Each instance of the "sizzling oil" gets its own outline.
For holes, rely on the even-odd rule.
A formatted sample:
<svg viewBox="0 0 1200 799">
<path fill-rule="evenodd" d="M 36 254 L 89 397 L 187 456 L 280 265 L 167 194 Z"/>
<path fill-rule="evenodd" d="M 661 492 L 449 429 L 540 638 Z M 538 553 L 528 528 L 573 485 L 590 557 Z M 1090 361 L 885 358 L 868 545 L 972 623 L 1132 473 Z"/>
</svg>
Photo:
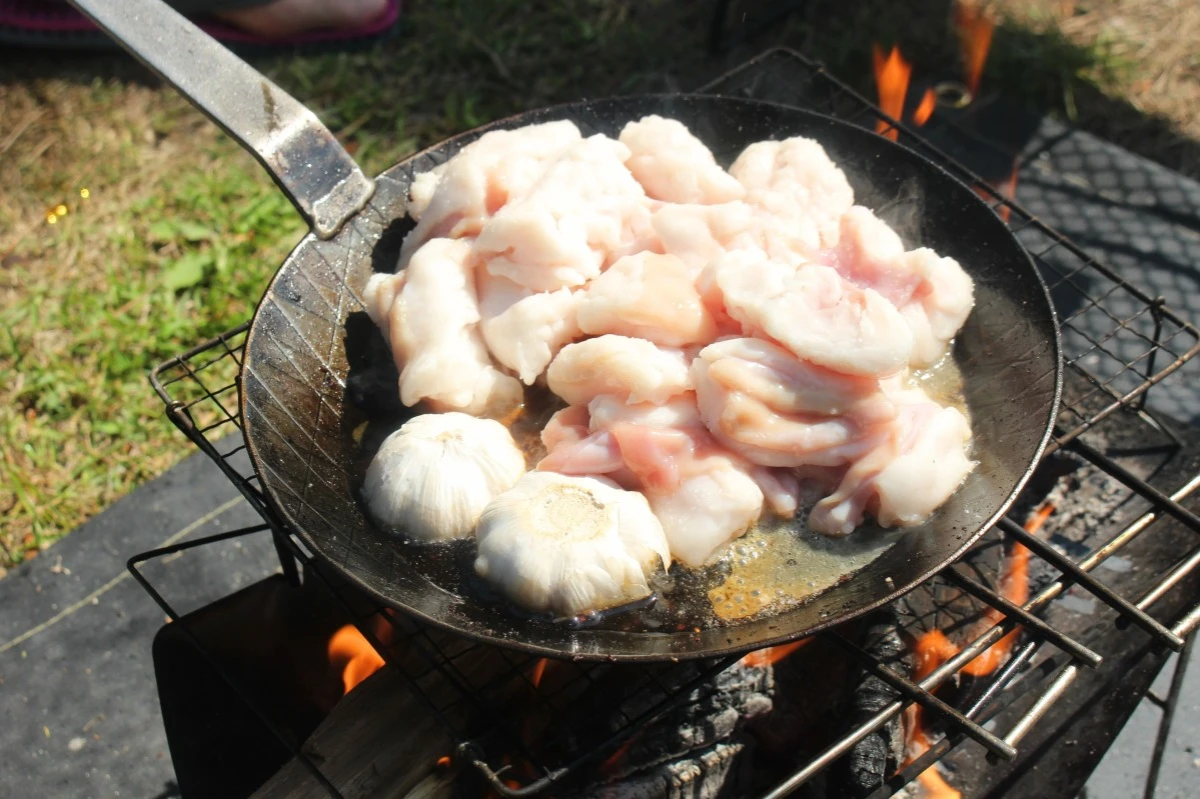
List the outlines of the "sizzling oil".
<svg viewBox="0 0 1200 799">
<path fill-rule="evenodd" d="M 810 497 L 807 505 L 799 508 L 794 519 L 784 519 L 768 514 L 744 536 L 733 543 L 725 559 L 729 568 L 723 580 L 707 592 L 707 599 L 716 617 L 724 623 L 733 623 L 766 613 L 777 613 L 811 598 L 874 561 L 898 540 L 903 530 L 884 530 L 871 523 L 866 523 L 844 538 L 835 538 L 809 531 L 803 522 L 817 497 Z M 909 386 L 921 388 L 934 402 L 957 409 L 970 419 L 964 396 L 962 374 L 953 358 L 948 355 L 930 368 L 911 372 L 905 379 Z"/>
</svg>

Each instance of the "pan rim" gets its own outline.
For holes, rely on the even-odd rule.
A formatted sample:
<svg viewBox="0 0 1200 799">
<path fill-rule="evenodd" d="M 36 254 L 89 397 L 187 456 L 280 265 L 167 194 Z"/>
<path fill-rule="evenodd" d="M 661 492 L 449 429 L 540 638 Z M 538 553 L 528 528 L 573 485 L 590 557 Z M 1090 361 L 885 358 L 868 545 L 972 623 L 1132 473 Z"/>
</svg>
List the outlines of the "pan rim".
<svg viewBox="0 0 1200 799">
<path fill-rule="evenodd" d="M 961 539 L 959 546 L 947 557 L 877 599 L 832 615 L 801 631 L 762 637 L 749 645 L 744 643 L 667 652 L 635 653 L 610 653 L 575 651 L 534 642 L 516 640 L 461 626 L 397 601 L 374 588 L 355 571 L 330 559 L 276 497 L 264 475 L 247 412 L 243 377 L 251 361 L 252 346 L 263 305 L 294 255 L 317 239 L 311 230 L 301 238 L 276 270 L 257 303 L 245 341 L 245 354 L 237 380 L 243 441 L 269 507 L 312 552 L 316 560 L 382 604 L 438 628 L 483 643 L 550 658 L 598 662 L 643 663 L 709 659 L 735 655 L 799 640 L 857 619 L 909 593 L 957 561 L 1008 512 L 1040 462 L 1051 439 L 1061 403 L 1064 375 L 1060 321 L 1048 286 L 1027 249 L 991 207 L 960 178 L 919 150 L 881 136 L 887 147 L 899 148 L 957 185 L 965 194 L 996 217 L 1021 258 L 1027 274 L 1039 286 L 1038 298 L 1044 301 L 1052 331 L 1050 342 L 1054 367 L 1054 383 L 1042 434 L 1020 476 L 992 514 Z M 376 176 L 377 181 L 396 168 L 444 148 L 448 143 L 476 136 L 536 112 L 549 113 L 607 103 L 678 100 L 684 98 L 780 109 L 861 133 L 870 131 L 830 115 L 780 103 L 708 93 L 644 93 L 587 99 L 530 109 L 466 130 L 409 155 Z M 646 632 L 622 632 L 626 635 L 683 637 L 688 634 Z M 346 223 L 372 211 L 370 204 Z M 842 576 L 850 580 L 860 569 Z M 572 631 L 586 636 L 589 629 Z"/>
</svg>

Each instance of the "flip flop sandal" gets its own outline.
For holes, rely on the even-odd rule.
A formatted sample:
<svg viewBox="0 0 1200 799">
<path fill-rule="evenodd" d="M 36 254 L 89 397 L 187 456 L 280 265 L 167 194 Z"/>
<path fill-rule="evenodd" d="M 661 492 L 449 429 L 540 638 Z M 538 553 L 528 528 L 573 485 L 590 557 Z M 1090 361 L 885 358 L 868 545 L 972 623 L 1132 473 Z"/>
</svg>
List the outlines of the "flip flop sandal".
<svg viewBox="0 0 1200 799">
<path fill-rule="evenodd" d="M 93 50 L 112 50 L 120 48 L 87 18 L 68 4 L 44 0 L 0 0 L 0 44 L 44 49 Z M 398 31 L 402 0 L 388 0 L 384 12 L 374 20 L 355 29 L 317 30 L 280 40 L 254 35 L 212 17 L 197 17 L 193 19 L 202 29 L 240 55 L 277 54 L 283 52 L 313 52 L 355 49 L 392 37 Z"/>
</svg>

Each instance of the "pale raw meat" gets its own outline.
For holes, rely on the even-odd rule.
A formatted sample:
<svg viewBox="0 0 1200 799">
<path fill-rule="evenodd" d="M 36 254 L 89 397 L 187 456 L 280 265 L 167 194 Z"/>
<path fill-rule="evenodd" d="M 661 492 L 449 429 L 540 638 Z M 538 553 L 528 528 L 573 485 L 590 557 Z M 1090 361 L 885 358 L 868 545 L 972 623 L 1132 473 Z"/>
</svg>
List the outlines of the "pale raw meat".
<svg viewBox="0 0 1200 799">
<path fill-rule="evenodd" d="M 739 200 L 746 194 L 740 182 L 718 166 L 710 150 L 680 122 L 654 115 L 627 124 L 621 131 L 620 140 L 632 153 L 626 165 L 651 198 L 668 202 L 713 204 Z"/>
<path fill-rule="evenodd" d="M 505 278 L 487 274 L 485 270 L 480 270 L 478 277 L 480 294 L 481 328 L 485 343 L 494 358 L 502 365 L 515 372 L 525 385 L 532 385 L 562 347 L 580 335 L 576 312 L 580 299 L 579 294 L 566 288 L 551 292 L 535 293 Z"/>
<path fill-rule="evenodd" d="M 856 205 L 841 218 L 838 247 L 821 254 L 820 263 L 832 266 L 844 277 L 860 287 L 874 289 L 898 308 L 908 324 L 913 335 L 913 348 L 909 363 L 916 368 L 932 365 L 945 353 L 947 343 L 955 336 L 973 308 L 973 283 L 955 259 L 939 256 L 927 247 L 905 252 L 899 236 L 868 209 Z"/>
<path fill-rule="evenodd" d="M 408 407 L 426 399 L 438 411 L 459 411 L 473 415 L 503 415 L 521 403 L 523 394 L 520 384 L 513 378 L 497 370 L 490 360 L 477 326 L 480 317 L 477 303 L 470 244 L 464 241 L 434 238 L 413 255 L 405 272 L 405 280 L 389 311 L 389 336 L 393 354 L 401 371 L 399 383 L 401 400 Z"/>
<path fill-rule="evenodd" d="M 381 330 L 385 339 L 390 337 L 390 310 L 396 298 L 402 289 L 406 278 L 406 273 L 402 271 L 395 274 L 387 274 L 381 273 L 372 275 L 364 288 L 363 295 L 364 306 L 369 317 Z"/>
<path fill-rule="evenodd" d="M 689 390 L 688 363 L 684 352 L 659 348 L 649 341 L 613 335 L 606 335 L 566 345 L 550 364 L 547 374 L 549 389 L 572 405 L 584 405 L 600 394 L 618 394 L 631 403 L 644 402 L 662 403 L 671 397 Z"/>
<path fill-rule="evenodd" d="M 660 241 L 664 252 L 677 256 L 688 266 L 694 277 L 709 263 L 731 249 L 758 248 L 758 243 L 753 234 L 755 211 L 744 202 L 732 202 L 720 205 L 666 204 L 653 213 L 651 224 Z"/>
<path fill-rule="evenodd" d="M 699 357 L 708 363 L 708 376 L 727 390 L 740 391 L 766 404 L 778 412 L 829 415 L 848 415 L 868 421 L 888 420 L 895 415 L 893 403 L 883 394 L 877 379 L 838 373 L 803 361 L 782 347 L 757 338 L 732 338 L 713 343 L 699 352 Z"/>
<path fill-rule="evenodd" d="M 606 430 L 620 421 L 656 427 L 699 427 L 703 425 L 693 391 L 672 397 L 662 404 L 644 403 L 630 404 L 620 396 L 605 394 L 595 396 L 587 406 L 588 427 L 591 432 Z"/>
<path fill-rule="evenodd" d="M 752 466 L 748 473 L 762 491 L 767 506 L 777 515 L 787 518 L 793 518 L 798 508 L 801 487 L 798 479 L 792 470 L 757 466 Z"/>
<path fill-rule="evenodd" d="M 571 441 L 569 437 L 554 436 L 551 440 L 557 439 L 556 444 L 537 465 L 538 470 L 578 476 L 607 476 L 626 488 L 637 489 L 637 481 L 627 472 L 618 441 L 611 433 L 604 431 L 589 434 L 579 440 Z"/>
<path fill-rule="evenodd" d="M 785 476 L 754 469 L 718 446 L 701 424 L 691 393 L 674 397 L 664 405 L 626 404 L 618 397 L 599 395 L 590 402 L 590 436 L 575 441 L 568 435 L 555 434 L 556 444 L 537 469 L 575 475 L 604 475 L 626 488 L 643 492 L 664 527 L 673 556 L 693 567 L 704 565 L 726 542 L 744 533 L 761 514 L 766 486 L 773 506 L 786 515 L 795 513 L 797 485 Z M 569 421 L 578 421 L 580 417 L 572 413 Z"/>
<path fill-rule="evenodd" d="M 763 492 L 755 481 L 701 429 L 656 428 L 644 425 L 617 423 L 611 430 L 627 469 L 637 477 L 642 491 L 662 524 L 673 556 L 691 567 L 699 567 L 710 561 L 727 542 L 743 534 L 760 516 L 764 499 Z"/>
<path fill-rule="evenodd" d="M 543 428 L 540 435 L 542 443 L 549 452 L 562 445 L 576 443 L 589 435 L 589 419 L 588 406 L 569 406 L 554 413 Z"/>
<path fill-rule="evenodd" d="M 913 331 L 913 351 L 909 361 L 917 369 L 934 364 L 946 353 L 948 344 L 957 334 L 969 316 L 974 306 L 973 282 L 955 259 L 939 256 L 930 249 L 922 248 L 907 253 L 898 260 L 898 265 L 920 275 L 922 279 L 911 300 L 899 309 Z"/>
<path fill-rule="evenodd" d="M 421 173 L 414 177 L 409 189 L 408 213 L 415 221 L 419 221 L 429 206 L 437 189 L 442 174 L 447 166 L 443 164 L 427 172 Z"/>
<path fill-rule="evenodd" d="M 711 374 L 713 364 L 702 356 L 693 362 L 691 369 L 701 415 L 708 429 L 718 441 L 752 463 L 764 466 L 793 467 L 808 465 L 833 466 L 844 464 L 868 451 L 873 444 L 871 425 L 847 415 L 829 415 L 780 411 L 746 392 L 720 384 Z"/>
<path fill-rule="evenodd" d="M 939 406 L 918 389 L 908 389 L 892 394 L 900 409 L 897 418 L 879 444 L 849 469 L 835 492 L 817 503 L 808 519 L 809 528 L 831 535 L 846 535 L 861 523 L 866 512 L 871 512 L 882 526 L 911 526 L 922 522 L 954 493 L 975 465 L 966 457 L 966 447 L 971 437 L 969 423 L 958 410 Z"/>
<path fill-rule="evenodd" d="M 780 142 L 770 141 L 758 142 L 746 148 L 730 168 L 730 172 L 746 189 L 746 201 L 780 221 L 780 225 L 772 227 L 777 234 L 786 235 L 801 251 L 816 253 L 820 248 L 836 245 L 838 237 L 838 220 L 853 204 L 853 192 L 843 172 L 833 162 L 819 143 L 808 138 L 794 137 Z"/>
<path fill-rule="evenodd" d="M 811 243 L 804 235 L 805 227 L 742 202 L 732 202 L 714 206 L 667 204 L 655 211 L 651 221 L 663 251 L 678 256 L 695 275 L 707 265 L 729 250 L 749 250 L 766 254 L 769 259 L 796 266 L 808 262 L 812 251 Z"/>
<path fill-rule="evenodd" d="M 694 393 L 688 392 L 671 398 L 663 404 L 645 403 L 628 404 L 622 396 L 607 394 L 596 395 L 586 406 L 570 406 L 554 415 L 546 427 L 553 430 L 548 436 L 544 433 L 542 439 L 549 453 L 539 465 L 539 469 L 579 475 L 605 474 L 628 488 L 642 488 L 641 480 L 626 468 L 617 439 L 611 432 L 617 425 L 632 425 L 676 431 L 690 428 L 699 432 L 704 432 Z M 671 439 L 688 448 L 693 445 L 690 438 Z"/>
<path fill-rule="evenodd" d="M 795 267 L 767 260 L 761 255 L 741 250 L 727 253 L 708 267 L 729 315 L 741 323 L 746 334 L 762 332 L 804 360 L 846 374 L 880 377 L 894 374 L 907 366 L 912 349 L 912 335 L 909 326 L 896 308 L 874 290 L 860 288 L 842 278 L 832 267 L 813 265 Z"/>
<path fill-rule="evenodd" d="M 641 187 L 623 164 L 629 150 L 617 141 L 596 134 L 562 153 L 525 197 L 516 198 L 502 208 L 483 226 L 475 246 L 491 274 L 502 276 L 537 292 L 581 285 L 598 276 L 612 253 L 627 250 L 650 229 L 650 208 Z"/>
<path fill-rule="evenodd" d="M 693 284 L 689 271 L 680 259 L 672 255 L 640 253 L 622 258 L 586 287 L 578 309 L 578 327 L 585 333 L 596 335 L 609 333 L 646 339 L 661 346 L 676 347 L 712 341 L 717 335 L 717 327 Z"/>
<path fill-rule="evenodd" d="M 429 178 L 413 189 L 420 219 L 415 229 L 408 234 L 401 249 L 400 266 L 405 265 L 414 252 L 428 240 L 439 237 L 454 238 L 477 235 L 488 219 L 513 198 L 524 196 L 543 175 L 560 154 L 582 140 L 578 127 L 568 121 L 556 121 L 509 131 L 491 131 L 465 147 L 453 158 L 441 167 L 431 196 L 425 201 Z"/>
</svg>

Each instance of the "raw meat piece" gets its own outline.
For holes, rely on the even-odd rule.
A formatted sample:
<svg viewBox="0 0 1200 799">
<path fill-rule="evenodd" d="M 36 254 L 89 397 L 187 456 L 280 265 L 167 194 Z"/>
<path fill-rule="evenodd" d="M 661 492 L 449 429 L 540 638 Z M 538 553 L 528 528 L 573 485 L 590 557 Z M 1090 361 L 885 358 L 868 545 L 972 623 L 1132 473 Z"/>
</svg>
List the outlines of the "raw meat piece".
<svg viewBox="0 0 1200 799">
<path fill-rule="evenodd" d="M 674 396 L 690 389 L 687 359 L 682 351 L 658 348 L 649 341 L 613 335 L 606 335 L 565 346 L 550 364 L 547 374 L 549 389 L 573 406 L 586 404 L 599 394 L 615 394 L 626 398 L 629 403 L 646 402 L 661 403 Z"/>
<path fill-rule="evenodd" d="M 395 274 L 375 274 L 368 280 L 363 293 L 364 307 L 369 317 L 381 330 L 385 339 L 390 337 L 390 310 L 396 298 L 402 289 L 406 278 L 406 273 L 402 271 Z"/>
<path fill-rule="evenodd" d="M 609 333 L 646 339 L 661 346 L 675 347 L 711 341 L 717 334 L 716 325 L 704 305 L 683 262 L 675 256 L 641 253 L 622 258 L 587 286 L 578 308 L 578 327 L 585 333 L 596 335 Z"/>
<path fill-rule="evenodd" d="M 503 277 L 494 276 L 481 269 L 477 275 L 480 293 L 481 330 L 489 351 L 499 363 L 515 372 L 525 385 L 532 385 L 562 347 L 580 335 L 576 312 L 580 299 L 579 294 L 566 288 L 551 292 L 535 293 Z"/>
<path fill-rule="evenodd" d="M 954 493 L 975 465 L 966 457 L 966 448 L 971 436 L 969 423 L 957 409 L 940 407 L 917 388 L 893 392 L 892 397 L 899 407 L 899 414 L 879 443 L 847 471 L 836 491 L 816 504 L 808 519 L 809 528 L 831 535 L 845 536 L 861 523 L 865 512 L 871 512 L 882 526 L 910 526 L 921 523 Z"/>
<path fill-rule="evenodd" d="M 562 445 L 576 443 L 589 435 L 589 421 L 588 406 L 569 406 L 554 413 L 543 428 L 540 435 L 541 440 L 548 452 Z"/>
<path fill-rule="evenodd" d="M 754 235 L 755 211 L 744 202 L 732 202 L 719 205 L 667 204 L 655 211 L 650 221 L 666 253 L 679 257 L 690 268 L 693 278 L 709 263 L 731 249 L 762 249 Z"/>
<path fill-rule="evenodd" d="M 898 308 L 913 333 L 913 348 L 909 363 L 916 368 L 932 365 L 944 355 L 948 343 L 957 333 L 973 308 L 973 283 L 955 259 L 939 256 L 927 247 L 905 252 L 899 236 L 868 209 L 856 205 L 841 218 L 839 246 L 820 254 L 819 262 L 833 267 L 845 278 L 860 287 L 874 289 Z"/>
<path fill-rule="evenodd" d="M 791 467 L 808 465 L 833 466 L 844 464 L 867 451 L 873 446 L 871 425 L 847 415 L 790 412 L 781 410 L 742 390 L 739 383 L 729 381 L 735 388 L 724 385 L 713 377 L 711 368 L 721 360 L 708 361 L 703 354 L 693 362 L 691 369 L 701 415 L 708 429 L 718 441 L 751 462 L 762 466 Z M 886 406 L 880 405 L 877 412 L 883 412 Z"/>
<path fill-rule="evenodd" d="M 618 142 L 596 134 L 562 153 L 527 194 L 510 202 L 497 212 L 483 227 L 476 242 L 476 250 L 485 261 L 490 274 L 503 276 L 536 292 L 579 286 L 598 276 L 612 253 L 627 250 L 650 230 L 650 208 L 641 187 L 624 166 L 629 150 Z"/>
<path fill-rule="evenodd" d="M 837 243 L 839 217 L 853 205 L 853 191 L 841 169 L 836 166 L 818 142 L 802 137 L 793 137 L 780 142 L 766 141 L 752 144 L 744 150 L 730 168 L 730 172 L 746 189 L 746 201 L 777 219 L 781 224 L 773 230 L 794 240 L 801 251 L 815 253 L 822 247 L 831 247 Z"/>
<path fill-rule="evenodd" d="M 895 415 L 893 403 L 885 397 L 877 379 L 839 373 L 802 361 L 780 346 L 755 338 L 732 338 L 713 343 L 700 351 L 699 357 L 709 363 L 709 376 L 724 388 L 745 393 L 779 412 L 830 415 L 846 414 L 870 421 L 887 420 Z"/>
<path fill-rule="evenodd" d="M 393 354 L 401 372 L 399 381 L 401 400 L 408 407 L 426 399 L 436 411 L 454 410 L 474 415 L 503 415 L 521 403 L 524 391 L 515 379 L 497 370 L 491 362 L 478 329 L 479 313 L 477 305 L 470 244 L 464 241 L 433 239 L 415 253 L 409 263 L 402 289 L 390 307 L 388 331 Z"/>
<path fill-rule="evenodd" d="M 662 524 L 672 553 L 679 560 L 692 567 L 704 566 L 729 541 L 743 534 L 760 516 L 764 498 L 762 490 L 728 453 L 715 444 L 704 430 L 696 428 L 662 428 L 619 422 L 611 428 L 626 468 L 636 476 L 639 486 Z"/>
<path fill-rule="evenodd" d="M 428 240 L 441 237 L 454 238 L 477 235 L 488 219 L 507 203 L 526 194 L 562 152 L 581 141 L 582 137 L 577 127 L 570 121 L 556 121 L 509 131 L 503 130 L 491 131 L 466 147 L 442 166 L 431 196 L 425 203 L 426 182 L 414 188 L 419 220 L 415 229 L 405 238 L 400 255 L 400 267 L 406 265 L 412 254 Z"/>
<path fill-rule="evenodd" d="M 432 200 L 446 166 L 443 164 L 427 172 L 421 173 L 414 177 L 409 189 L 409 195 L 408 212 L 412 219 L 419 222 Z"/>
<path fill-rule="evenodd" d="M 804 360 L 845 374 L 879 377 L 895 374 L 907 366 L 912 349 L 912 335 L 907 323 L 894 306 L 872 289 L 862 289 L 843 279 L 832 267 L 813 265 L 795 267 L 767 260 L 761 254 L 740 250 L 725 254 L 708 267 L 728 315 L 740 322 L 746 334 L 764 333 Z"/>
<path fill-rule="evenodd" d="M 668 202 L 713 204 L 739 200 L 746 194 L 740 182 L 718 166 L 710 150 L 680 122 L 655 115 L 625 125 L 619 139 L 632 153 L 626 165 L 651 198 Z"/>
<path fill-rule="evenodd" d="M 626 488 L 642 491 L 662 523 L 673 555 L 690 566 L 702 566 L 727 542 L 745 532 L 760 515 L 764 496 L 760 483 L 771 487 L 773 504 L 788 511 L 787 479 L 775 480 L 767 473 L 748 475 L 746 464 L 717 445 L 701 424 L 691 393 L 673 397 L 666 405 L 626 404 L 620 398 L 602 394 L 591 401 L 590 436 L 574 442 L 565 437 L 536 468 L 576 475 L 604 475 Z M 791 496 L 790 512 L 795 512 L 795 494 Z"/>
<path fill-rule="evenodd" d="M 930 249 L 922 248 L 905 253 L 897 262 L 899 266 L 921 275 L 922 279 L 911 300 L 899 309 L 913 333 L 913 350 L 909 362 L 915 369 L 933 365 L 945 355 L 948 344 L 957 334 L 971 313 L 974 304 L 973 283 L 955 259 L 939 256 Z"/>
<path fill-rule="evenodd" d="M 594 432 L 608 429 L 619 421 L 658 427 L 699 427 L 703 425 L 696 402 L 696 395 L 690 391 L 670 398 L 662 404 L 644 403 L 629 404 L 620 396 L 605 394 L 595 396 L 587 406 L 590 431 Z"/>
</svg>

